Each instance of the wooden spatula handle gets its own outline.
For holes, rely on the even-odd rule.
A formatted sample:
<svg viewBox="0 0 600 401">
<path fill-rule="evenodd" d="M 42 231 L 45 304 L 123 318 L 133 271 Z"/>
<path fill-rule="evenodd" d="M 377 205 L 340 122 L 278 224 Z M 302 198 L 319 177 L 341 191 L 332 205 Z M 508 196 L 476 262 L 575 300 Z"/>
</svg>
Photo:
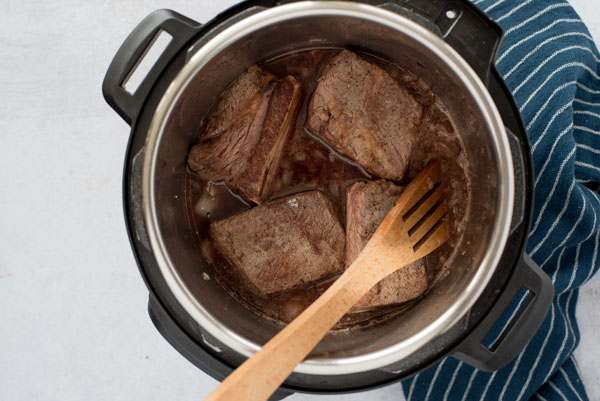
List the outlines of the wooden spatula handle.
<svg viewBox="0 0 600 401">
<path fill-rule="evenodd" d="M 358 268 L 362 258 L 359 257 L 348 270 L 329 287 L 327 291 L 265 345 L 253 356 L 245 362 L 223 381 L 217 389 L 207 397 L 205 401 L 262 401 L 271 396 L 293 370 L 310 352 L 343 315 L 379 280 L 374 277 L 364 277 L 363 272 L 367 270 Z"/>
</svg>

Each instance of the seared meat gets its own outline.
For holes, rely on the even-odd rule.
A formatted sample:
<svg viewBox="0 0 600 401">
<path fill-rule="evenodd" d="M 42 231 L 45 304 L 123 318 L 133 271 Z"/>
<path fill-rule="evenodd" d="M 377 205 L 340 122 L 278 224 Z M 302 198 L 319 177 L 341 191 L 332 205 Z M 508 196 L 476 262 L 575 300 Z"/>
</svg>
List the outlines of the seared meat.
<svg viewBox="0 0 600 401">
<path fill-rule="evenodd" d="M 346 268 L 350 266 L 360 253 L 379 225 L 396 202 L 404 188 L 384 180 L 355 183 L 348 189 L 346 211 L 347 215 L 346 234 Z M 399 304 L 416 298 L 427 290 L 427 276 L 423 258 L 402 268 L 382 280 L 374 287 L 353 307 L 352 312 L 358 312 L 378 307 Z"/>
<path fill-rule="evenodd" d="M 262 203 L 280 163 L 283 146 L 289 133 L 300 97 L 300 85 L 294 78 L 289 76 L 280 80 L 260 67 L 254 66 L 236 80 L 233 84 L 223 95 L 208 117 L 205 130 L 200 142 L 192 148 L 188 161 L 190 168 L 198 174 L 202 180 L 223 181 L 232 189 L 248 200 L 258 203 Z"/>
<path fill-rule="evenodd" d="M 380 177 L 400 181 L 404 176 L 423 116 L 423 106 L 403 87 L 386 72 L 379 67 L 366 61 L 350 51 L 343 50 L 328 62 L 318 80 L 317 86 L 310 101 L 306 126 L 311 132 L 324 140 L 341 154 L 359 163 L 370 173 Z"/>
<path fill-rule="evenodd" d="M 210 233 L 221 254 L 238 270 L 251 290 L 258 295 L 264 298 L 301 286 L 331 275 L 343 270 L 344 248 L 344 232 L 332 203 L 321 191 L 312 190 L 267 203 L 223 220 L 211 223 Z"/>
</svg>

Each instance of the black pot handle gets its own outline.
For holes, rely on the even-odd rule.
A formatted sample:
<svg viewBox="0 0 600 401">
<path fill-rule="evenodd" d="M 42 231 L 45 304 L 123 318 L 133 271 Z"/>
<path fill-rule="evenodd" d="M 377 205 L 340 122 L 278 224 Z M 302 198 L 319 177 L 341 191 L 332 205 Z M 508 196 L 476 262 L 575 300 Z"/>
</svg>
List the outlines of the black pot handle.
<svg viewBox="0 0 600 401">
<path fill-rule="evenodd" d="M 445 41 L 458 51 L 480 77 L 484 83 L 488 86 L 492 67 L 495 61 L 503 36 L 503 29 L 469 1 L 449 1 L 435 22 L 439 28 Z"/>
<path fill-rule="evenodd" d="M 554 292 L 552 282 L 546 273 L 527 255 L 523 253 L 512 276 L 496 303 L 482 321 L 473 331 L 453 352 L 453 356 L 480 370 L 493 371 L 501 369 L 514 359 L 525 347 L 537 331 L 545 318 L 552 303 Z M 507 307 L 523 287 L 529 291 L 529 295 L 512 318 L 502 333 L 494 333 L 497 339 L 494 344 L 484 345 L 490 332 Z"/>
<path fill-rule="evenodd" d="M 416 22 L 439 35 L 466 60 L 487 86 L 491 72 L 503 35 L 503 29 L 477 7 L 467 0 L 378 0 L 378 6 L 400 14 Z"/>
<path fill-rule="evenodd" d="M 108 104 L 130 125 L 137 117 L 152 87 L 161 73 L 169 62 L 180 50 L 198 31 L 200 24 L 171 10 L 162 9 L 154 11 L 143 20 L 139 24 L 130 34 L 118 50 L 110 65 L 103 82 L 102 89 L 104 97 Z M 161 31 L 165 31 L 172 36 L 169 43 L 134 93 L 130 93 L 124 89 L 124 83 L 149 49 Z"/>
</svg>

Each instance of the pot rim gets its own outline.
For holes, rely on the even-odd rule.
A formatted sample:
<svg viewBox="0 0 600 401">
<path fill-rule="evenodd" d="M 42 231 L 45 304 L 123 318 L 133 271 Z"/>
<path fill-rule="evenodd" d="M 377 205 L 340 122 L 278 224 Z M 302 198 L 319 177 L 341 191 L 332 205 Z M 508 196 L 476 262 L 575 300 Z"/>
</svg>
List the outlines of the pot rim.
<svg viewBox="0 0 600 401">
<path fill-rule="evenodd" d="M 198 48 L 169 85 L 157 106 L 148 129 L 142 171 L 142 199 L 144 218 L 151 247 L 162 275 L 169 289 L 183 308 L 200 326 L 226 346 L 246 357 L 250 357 L 260 349 L 259 345 L 230 330 L 211 314 L 195 299 L 179 276 L 161 237 L 156 210 L 154 179 L 154 169 L 157 157 L 157 145 L 174 106 L 191 80 L 202 67 L 222 50 L 242 37 L 264 27 L 287 20 L 305 17 L 335 15 L 369 20 L 408 35 L 427 48 L 450 67 L 480 106 L 486 117 L 498 163 L 499 179 L 499 201 L 489 246 L 473 278 L 453 305 L 420 332 L 392 346 L 380 350 L 357 356 L 338 358 L 313 358 L 305 360 L 296 367 L 295 373 L 315 375 L 336 375 L 357 373 L 382 368 L 408 356 L 450 328 L 462 318 L 474 304 L 489 282 L 501 257 L 509 234 L 514 202 L 514 179 L 512 158 L 507 135 L 499 113 L 483 82 L 463 58 L 449 45 L 429 30 L 403 16 L 374 6 L 352 2 L 338 1 L 302 1 L 271 8 L 246 17 L 225 29 Z"/>
</svg>

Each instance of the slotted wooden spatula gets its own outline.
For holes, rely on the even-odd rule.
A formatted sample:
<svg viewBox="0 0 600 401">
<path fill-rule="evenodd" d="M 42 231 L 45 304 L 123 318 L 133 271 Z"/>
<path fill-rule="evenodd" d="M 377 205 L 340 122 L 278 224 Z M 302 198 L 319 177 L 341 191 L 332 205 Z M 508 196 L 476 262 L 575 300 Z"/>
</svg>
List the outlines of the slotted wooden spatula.
<svg viewBox="0 0 600 401">
<path fill-rule="evenodd" d="M 440 183 L 440 162 L 434 162 L 423 169 L 406 188 L 355 261 L 319 298 L 267 343 L 253 356 L 241 365 L 204 400 L 209 401 L 262 401 L 267 399 L 328 332 L 360 298 L 382 279 L 404 266 L 425 256 L 437 248 L 448 239 L 447 221 L 443 220 L 445 210 Z"/>
</svg>

